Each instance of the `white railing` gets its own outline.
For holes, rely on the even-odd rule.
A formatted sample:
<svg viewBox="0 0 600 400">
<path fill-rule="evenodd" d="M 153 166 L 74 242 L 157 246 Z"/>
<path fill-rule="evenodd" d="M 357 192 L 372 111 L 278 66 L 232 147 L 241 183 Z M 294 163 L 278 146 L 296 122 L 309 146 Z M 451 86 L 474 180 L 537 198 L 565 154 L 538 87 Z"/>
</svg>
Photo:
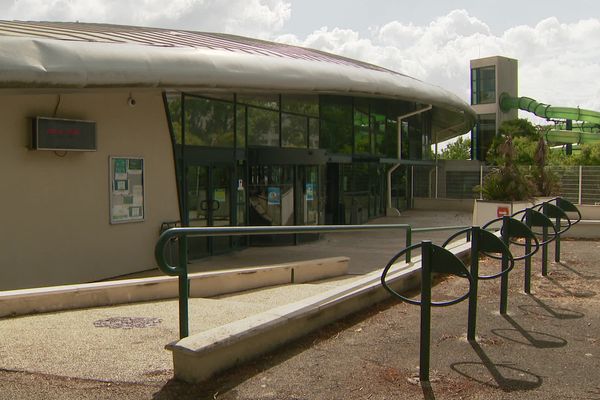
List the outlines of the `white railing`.
<svg viewBox="0 0 600 400">
<path fill-rule="evenodd" d="M 461 199 L 476 198 L 481 198 L 481 193 L 476 191 L 475 187 L 482 184 L 486 177 L 494 169 L 478 162 L 462 161 L 457 162 L 444 160 L 435 165 L 415 165 L 410 167 L 412 186 L 412 197 Z M 576 204 L 600 205 L 600 166 L 551 166 L 547 169 L 556 176 L 559 181 L 560 191 L 558 195 Z"/>
</svg>

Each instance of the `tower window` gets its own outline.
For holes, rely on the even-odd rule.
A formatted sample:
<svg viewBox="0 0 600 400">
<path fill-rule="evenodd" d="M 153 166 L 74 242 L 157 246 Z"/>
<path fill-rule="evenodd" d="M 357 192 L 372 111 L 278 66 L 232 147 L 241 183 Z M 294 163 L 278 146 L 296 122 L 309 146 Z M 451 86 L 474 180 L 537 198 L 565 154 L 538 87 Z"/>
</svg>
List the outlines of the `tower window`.
<svg viewBox="0 0 600 400">
<path fill-rule="evenodd" d="M 496 99 L 496 94 L 495 69 L 494 65 L 489 67 L 477 68 L 471 70 L 471 105 L 495 103 Z"/>
</svg>

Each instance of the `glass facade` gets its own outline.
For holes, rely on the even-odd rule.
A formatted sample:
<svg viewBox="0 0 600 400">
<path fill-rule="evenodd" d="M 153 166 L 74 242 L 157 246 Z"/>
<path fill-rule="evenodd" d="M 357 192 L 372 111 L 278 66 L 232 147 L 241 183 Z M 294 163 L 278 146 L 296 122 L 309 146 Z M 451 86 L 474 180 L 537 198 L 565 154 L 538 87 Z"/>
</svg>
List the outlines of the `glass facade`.
<svg viewBox="0 0 600 400">
<path fill-rule="evenodd" d="M 320 146 L 327 149 L 333 153 L 342 154 L 352 154 L 353 144 L 353 99 L 350 97 L 334 96 L 320 96 L 320 125 L 321 129 L 320 136 Z"/>
<path fill-rule="evenodd" d="M 247 124 L 247 130 L 248 146 L 279 146 L 279 112 L 272 110 L 246 106 Z"/>
<path fill-rule="evenodd" d="M 404 101 L 330 95 L 252 94 L 224 94 L 174 93 L 165 95 L 165 103 L 174 145 L 183 224 L 196 226 L 235 225 L 297 225 L 365 223 L 372 218 L 385 215 L 388 170 L 398 159 L 398 136 L 401 135 L 401 159 L 418 160 L 429 158 L 431 122 L 429 114 L 421 114 L 404 120 L 399 128 L 398 117 L 416 109 L 418 105 Z M 197 241 L 195 251 L 198 256 L 206 255 L 251 243 L 297 242 L 307 237 L 290 235 L 286 237 L 220 238 L 216 241 L 205 240 Z M 406 207 L 406 175 L 402 167 L 393 176 L 394 205 Z"/>
<path fill-rule="evenodd" d="M 495 103 L 496 101 L 496 73 L 494 65 L 489 67 L 476 68 L 471 70 L 471 105 Z"/>
<path fill-rule="evenodd" d="M 235 116 L 233 103 L 217 100 L 190 96 L 186 96 L 185 101 L 185 118 L 186 144 L 196 146 L 219 147 L 233 147 L 234 143 L 234 120 Z"/>
<path fill-rule="evenodd" d="M 487 153 L 496 134 L 496 114 L 479 114 L 476 123 L 472 131 L 471 143 L 472 143 L 472 158 L 481 161 L 485 161 Z"/>
</svg>

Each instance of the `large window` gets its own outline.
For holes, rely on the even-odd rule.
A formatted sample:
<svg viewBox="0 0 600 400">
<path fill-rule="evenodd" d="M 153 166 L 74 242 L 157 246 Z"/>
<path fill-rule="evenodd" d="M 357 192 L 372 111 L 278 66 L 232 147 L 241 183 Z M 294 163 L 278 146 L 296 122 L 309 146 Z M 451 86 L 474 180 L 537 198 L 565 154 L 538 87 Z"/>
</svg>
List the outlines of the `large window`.
<svg viewBox="0 0 600 400">
<path fill-rule="evenodd" d="M 252 107 L 247 106 L 246 110 L 248 123 L 247 127 L 248 131 L 248 146 L 279 146 L 279 112 L 270 110 Z"/>
<path fill-rule="evenodd" d="M 212 147 L 233 147 L 234 143 L 234 105 L 228 102 L 199 97 L 185 96 L 185 141 L 187 145 L 205 146 Z"/>
<path fill-rule="evenodd" d="M 282 114 L 281 129 L 282 143 L 282 147 L 307 148 L 308 128 L 308 121 L 307 117 L 290 114 Z"/>
<path fill-rule="evenodd" d="M 179 93 L 175 94 L 170 93 L 165 95 L 166 108 L 170 126 L 172 137 L 173 143 L 181 144 L 182 138 L 181 120 L 182 104 L 182 98 Z"/>
<path fill-rule="evenodd" d="M 472 132 L 472 144 L 474 152 L 474 158 L 481 161 L 485 161 L 487 153 L 496 134 L 496 114 L 480 114 L 478 118 L 477 122 Z"/>
<path fill-rule="evenodd" d="M 333 153 L 352 154 L 353 135 L 353 110 L 351 97 L 335 96 L 321 96 L 321 104 L 320 117 L 321 121 L 320 142 L 320 147 L 327 149 Z"/>
<path fill-rule="evenodd" d="M 181 144 L 183 134 L 185 145 L 192 146 L 244 149 L 248 147 L 272 147 L 306 149 L 325 149 L 331 154 L 398 158 L 398 117 L 412 110 L 414 104 L 396 100 L 332 95 L 240 94 L 186 94 L 166 94 L 166 105 L 175 144 Z M 431 129 L 426 124 L 428 117 L 412 117 L 402 128 L 402 158 L 419 159 L 427 157 L 420 147 L 427 147 L 430 142 L 426 136 Z"/>
<path fill-rule="evenodd" d="M 311 148 L 318 148 L 319 144 L 319 132 L 318 128 L 319 106 L 318 96 L 314 95 L 281 95 L 281 127 L 282 147 L 306 148 L 307 146 Z"/>
<path fill-rule="evenodd" d="M 471 70 L 471 105 L 495 103 L 496 99 L 496 95 L 495 84 L 496 84 L 495 69 L 494 65 L 489 67 L 477 68 Z"/>
<path fill-rule="evenodd" d="M 368 154 L 372 153 L 371 144 L 369 109 L 369 104 L 367 99 L 355 99 L 354 112 L 354 153 L 361 154 Z"/>
<path fill-rule="evenodd" d="M 384 164 L 374 163 L 355 162 L 351 164 L 342 164 L 340 169 L 342 182 L 342 190 L 341 197 L 342 207 L 344 214 L 344 222 L 348 224 L 361 224 L 366 222 L 371 218 L 379 216 L 384 213 L 385 205 L 385 196 L 384 196 L 386 184 L 386 168 Z"/>
</svg>

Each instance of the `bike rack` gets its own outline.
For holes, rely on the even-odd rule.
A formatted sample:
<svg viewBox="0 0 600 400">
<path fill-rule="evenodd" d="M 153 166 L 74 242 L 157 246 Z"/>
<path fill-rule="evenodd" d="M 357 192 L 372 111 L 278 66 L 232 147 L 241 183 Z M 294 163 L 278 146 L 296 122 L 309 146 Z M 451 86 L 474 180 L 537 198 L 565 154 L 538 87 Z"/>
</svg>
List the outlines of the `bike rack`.
<svg viewBox="0 0 600 400">
<path fill-rule="evenodd" d="M 514 268 L 515 260 L 507 245 L 498 236 L 491 232 L 484 230 L 477 226 L 474 226 L 458 232 L 449 237 L 442 246 L 444 248 L 454 239 L 458 236 L 466 233 L 471 239 L 470 268 L 470 274 L 474 278 L 469 300 L 467 339 L 474 342 L 476 335 L 477 304 L 478 288 L 478 281 L 495 279 L 507 274 Z M 490 275 L 479 275 L 479 255 L 483 254 L 491 257 L 491 253 L 500 253 L 504 256 L 508 257 L 509 263 L 506 268 L 502 268 L 499 273 Z M 494 256 L 493 258 L 502 259 Z"/>
<path fill-rule="evenodd" d="M 537 239 L 533 231 L 526 225 L 522 222 L 512 217 L 504 216 L 503 217 L 491 220 L 481 228 L 484 229 L 496 222 L 502 221 L 502 225 L 500 229 L 500 234 L 503 242 L 508 248 L 512 244 L 520 245 L 519 243 L 512 239 L 517 238 L 534 240 L 536 244 L 535 250 L 527 249 L 524 255 L 514 258 L 514 261 L 525 260 L 530 259 L 539 249 L 541 245 Z M 500 299 L 500 314 L 507 314 L 508 294 L 508 273 L 505 273 L 500 276 L 501 280 Z M 502 271 L 508 269 L 509 257 L 503 253 L 501 257 L 485 253 L 489 257 L 502 260 Z"/>
<path fill-rule="evenodd" d="M 531 259 L 542 247 L 542 275 L 547 276 L 547 245 L 556 240 L 555 261 L 560 261 L 560 235 L 581 220 L 581 213 L 572 203 L 561 198 L 555 198 L 516 213 L 511 216 L 504 216 L 490 221 L 481 227 L 474 226 L 460 230 L 448 238 L 441 247 L 433 244 L 429 240 L 407 247 L 392 257 L 382 272 L 381 279 L 382 286 L 393 296 L 412 305 L 419 305 L 421 311 L 420 334 L 420 366 L 419 377 L 422 382 L 429 382 L 431 326 L 431 307 L 441 307 L 453 305 L 469 298 L 467 340 L 472 341 L 476 340 L 478 280 L 501 279 L 500 314 L 507 314 L 508 292 L 508 276 L 516 261 L 525 260 L 525 293 L 530 293 L 531 279 Z M 421 300 L 415 300 L 405 297 L 391 288 L 386 281 L 387 274 L 396 260 L 420 247 L 422 257 L 421 280 Z M 449 301 L 435 302 L 431 300 L 432 273 L 444 273 L 466 278 L 469 282 L 469 291 L 462 296 Z M 466 268 L 462 261 L 445 248 L 452 240 L 464 233 L 471 244 L 470 263 L 470 271 Z M 479 258 L 480 254 L 502 261 L 500 273 L 488 275 L 479 275 Z M 523 255 L 515 257 L 510 250 L 511 245 L 525 247 Z M 499 231 L 500 236 L 487 230 L 493 223 L 502 223 Z M 567 212 L 576 212 L 578 216 L 576 221 L 570 219 Z M 561 230 L 561 220 L 567 220 L 567 226 Z M 554 234 L 549 234 L 548 228 L 552 228 Z M 541 232 L 535 231 L 536 227 L 541 228 Z M 524 244 L 515 239 L 524 239 Z M 551 218 L 557 219 L 555 225 Z M 541 234 L 541 241 L 536 237 Z M 522 214 L 520 220 L 516 218 Z"/>
<path fill-rule="evenodd" d="M 580 222 L 582 218 L 582 216 L 578 208 L 574 204 L 567 200 L 560 197 L 555 198 L 549 201 L 556 201 L 556 205 L 566 213 L 573 212 L 577 213 L 577 217 L 576 221 L 572 222 L 572 226 Z M 560 262 L 560 235 L 557 239 L 555 246 L 555 262 Z M 557 224 L 560 229 L 560 219 L 557 219 Z"/>
<path fill-rule="evenodd" d="M 563 230 L 561 230 L 559 235 L 557 238 L 555 245 L 555 262 L 560 262 L 560 235 L 570 229 L 574 225 L 580 222 L 582 218 L 582 216 L 579 210 L 574 204 L 567 200 L 560 197 L 557 197 L 545 202 L 534 206 L 536 208 L 549 216 L 556 218 L 556 225 L 557 229 L 561 229 L 561 219 L 566 219 L 568 223 L 567 227 Z M 569 212 L 577 213 L 577 219 L 573 222 L 567 214 Z M 557 204 L 552 204 L 553 201 Z"/>
<path fill-rule="evenodd" d="M 542 227 L 542 241 L 540 244 L 542 247 L 542 275 L 547 276 L 547 247 L 549 243 L 558 239 L 559 234 L 551 219 L 545 214 L 530 208 L 522 211 L 523 214 L 522 219 L 529 228 Z M 525 293 L 530 294 L 531 278 L 531 260 L 527 259 L 525 262 L 525 272 L 524 289 Z M 531 241 L 527 239 L 525 245 L 526 251 L 531 245 Z M 549 226 L 554 232 L 549 238 L 548 233 Z M 534 233 L 539 235 L 541 233 L 533 231 Z"/>
<path fill-rule="evenodd" d="M 427 240 L 415 245 L 407 247 L 391 258 L 382 272 L 381 279 L 382 286 L 395 297 L 412 305 L 419 305 L 421 310 L 420 337 L 420 364 L 419 377 L 421 382 L 429 382 L 431 321 L 431 307 L 440 307 L 449 306 L 461 302 L 470 296 L 474 283 L 474 279 L 461 260 L 448 250 Z M 413 300 L 405 297 L 388 286 L 386 278 L 388 272 L 397 259 L 403 256 L 408 252 L 421 247 L 421 300 Z M 431 299 L 432 273 L 441 273 L 454 275 L 467 278 L 469 282 L 469 291 L 461 297 L 448 301 L 434 303 Z"/>
</svg>

